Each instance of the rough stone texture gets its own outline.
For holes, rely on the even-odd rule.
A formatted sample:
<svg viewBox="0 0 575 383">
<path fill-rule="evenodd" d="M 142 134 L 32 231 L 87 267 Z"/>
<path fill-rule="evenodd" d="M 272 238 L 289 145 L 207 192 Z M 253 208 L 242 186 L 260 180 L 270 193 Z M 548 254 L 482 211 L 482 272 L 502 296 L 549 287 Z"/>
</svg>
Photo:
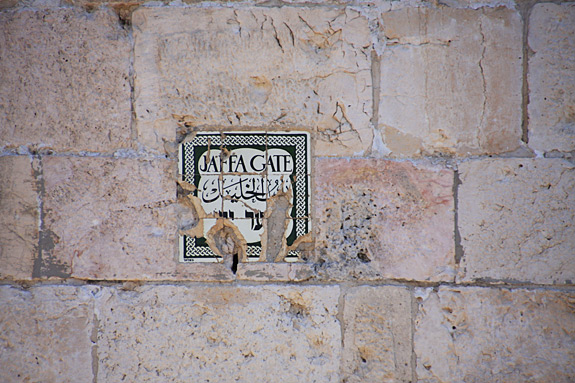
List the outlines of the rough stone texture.
<svg viewBox="0 0 575 383">
<path fill-rule="evenodd" d="M 18 0 L 0 0 L 0 10 L 6 9 L 14 7 L 18 4 Z"/>
<path fill-rule="evenodd" d="M 130 159 L 49 157 L 44 160 L 45 196 L 44 245 L 42 259 L 44 264 L 42 276 L 60 276 L 71 275 L 78 278 L 103 279 L 170 279 L 175 271 L 177 259 L 177 226 L 174 205 L 176 197 L 175 166 L 172 161 L 156 159 L 152 161 Z"/>
<path fill-rule="evenodd" d="M 413 382 L 411 359 L 412 353 L 412 346 L 411 293 L 406 288 L 390 286 L 370 287 L 365 286 L 351 289 L 345 295 L 344 316 L 344 338 L 342 372 L 343 382 Z"/>
<path fill-rule="evenodd" d="M 0 286 L 0 301 L 2 305 L 0 312 L 0 373 L 2 382 L 93 382 L 92 360 L 93 344 L 91 340 L 93 312 L 92 290 L 86 287 L 58 286 L 46 286 L 36 287 L 26 290 L 8 286 Z"/>
<path fill-rule="evenodd" d="M 443 8 L 439 10 L 420 8 L 407 8 L 382 14 L 383 32 L 387 43 L 381 59 L 381 81 L 379 115 L 379 126 L 385 147 L 379 149 L 393 156 L 407 156 L 449 154 L 463 156 L 472 154 L 501 153 L 515 150 L 520 147 L 521 128 L 522 52 L 522 23 L 518 12 L 501 8 L 473 10 Z"/>
<path fill-rule="evenodd" d="M 134 381 L 193 382 L 331 382 L 338 381 L 341 338 L 340 326 L 336 318 L 339 295 L 339 287 L 288 287 L 266 286 L 241 287 L 173 286 L 138 287 L 133 291 L 106 290 L 97 305 L 100 328 L 98 336 L 98 352 L 99 360 L 98 379 L 103 382 L 120 381 L 126 378 Z"/>
<path fill-rule="evenodd" d="M 291 264 L 287 263 L 250 262 L 252 263 L 238 263 L 237 279 L 241 280 L 262 281 L 289 281 L 290 279 Z"/>
<path fill-rule="evenodd" d="M 354 10 L 286 8 L 209 9 L 181 9 L 141 8 L 133 14 L 135 41 L 135 109 L 139 139 L 153 149 L 162 150 L 162 140 L 174 140 L 177 124 L 188 127 L 221 126 L 290 127 L 310 128 L 318 132 L 315 153 L 321 155 L 351 155 L 363 152 L 371 147 L 373 133 L 369 127 L 372 105 L 370 50 L 371 43 L 367 19 Z"/>
<path fill-rule="evenodd" d="M 571 292 L 487 289 L 489 288 L 453 288 L 441 287 L 438 292 L 422 291 L 419 313 L 416 320 L 414 340 L 417 357 L 417 380 L 422 383 L 443 382 L 503 382 L 507 383 L 546 382 L 568 383 L 575 381 L 575 294 Z"/>
<path fill-rule="evenodd" d="M 460 165 L 460 177 L 462 184 L 459 188 L 459 225 L 464 253 L 461 264 L 459 277 L 460 281 L 487 280 L 526 281 L 537 283 L 573 283 L 575 277 L 575 165 L 560 159 L 498 159 L 466 162 Z"/>
<path fill-rule="evenodd" d="M 443 0 L 438 4 L 445 5 L 450 7 L 459 8 L 464 8 L 479 9 L 485 7 L 497 8 L 498 7 L 505 7 L 511 9 L 515 9 L 517 6 L 515 0 L 458 0 Z"/>
<path fill-rule="evenodd" d="M 27 279 L 31 278 L 39 237 L 38 233 L 39 213 L 37 186 L 34 166 L 31 158 L 22 156 L 7 156 L 0 159 L 0 278 Z"/>
<path fill-rule="evenodd" d="M 131 117 L 129 74 L 130 56 L 130 42 L 127 32 L 120 27 L 117 16 L 110 11 L 100 10 L 90 14 L 71 9 L 63 9 L 35 11 L 27 9 L 3 12 L 0 16 L 0 147 L 15 148 L 26 146 L 34 150 L 41 148 L 69 152 L 93 151 L 100 152 L 111 152 L 129 146 Z"/>
<path fill-rule="evenodd" d="M 321 263 L 325 273 L 334 278 L 393 278 L 428 281 L 453 280 L 454 270 L 453 172 L 442 168 L 422 165 L 416 166 L 409 162 L 397 162 L 380 160 L 350 159 L 316 159 L 315 174 L 316 178 L 314 200 L 314 226 L 317 230 L 316 243 L 317 262 Z"/>
<path fill-rule="evenodd" d="M 528 39 L 529 47 L 533 52 L 529 59 L 529 69 L 528 80 L 530 93 L 529 98 L 529 146 L 538 151 L 575 151 L 575 59 L 575 40 L 573 36 L 575 32 L 575 3 L 554 4 L 546 3 L 535 5 L 531 13 Z"/>
</svg>

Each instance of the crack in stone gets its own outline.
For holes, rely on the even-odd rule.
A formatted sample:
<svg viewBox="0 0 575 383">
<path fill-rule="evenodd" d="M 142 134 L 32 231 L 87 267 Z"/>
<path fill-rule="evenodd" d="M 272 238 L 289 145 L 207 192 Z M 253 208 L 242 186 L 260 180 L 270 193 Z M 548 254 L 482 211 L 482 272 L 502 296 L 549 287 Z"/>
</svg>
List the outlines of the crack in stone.
<svg viewBox="0 0 575 383">
<path fill-rule="evenodd" d="M 92 343 L 91 353 L 92 359 L 92 363 L 93 383 L 97 383 L 98 381 L 99 358 L 98 351 L 98 336 L 100 323 L 98 318 L 96 314 L 94 314 L 92 323 L 93 323 L 92 331 L 91 333 L 90 340 Z"/>
<path fill-rule="evenodd" d="M 481 132 L 485 127 L 485 117 L 487 106 L 487 87 L 485 75 L 483 65 L 483 61 L 485 58 L 486 47 L 485 40 L 485 36 L 483 30 L 483 26 L 480 18 L 479 25 L 479 30 L 481 37 L 481 42 L 482 50 L 481 57 L 478 64 L 480 70 L 482 81 L 483 97 L 483 101 L 479 127 L 477 130 L 477 136 L 476 138 L 478 147 L 481 147 Z"/>
</svg>

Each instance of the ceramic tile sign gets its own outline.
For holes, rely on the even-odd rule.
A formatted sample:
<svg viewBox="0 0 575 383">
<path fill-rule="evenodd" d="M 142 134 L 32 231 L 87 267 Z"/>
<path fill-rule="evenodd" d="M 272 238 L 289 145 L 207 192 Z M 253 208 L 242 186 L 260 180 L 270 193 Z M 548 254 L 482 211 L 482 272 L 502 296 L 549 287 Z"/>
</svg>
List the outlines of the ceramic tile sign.
<svg viewBox="0 0 575 383">
<path fill-rule="evenodd" d="M 193 186 L 190 198 L 200 212 L 201 230 L 194 231 L 194 235 L 180 235 L 180 262 L 217 262 L 221 260 L 210 239 L 214 232 L 219 229 L 224 221 L 226 226 L 232 227 L 235 233 L 239 232 L 245 244 L 246 261 L 256 261 L 265 259 L 262 253 L 262 242 L 267 241 L 271 234 L 266 232 L 267 209 L 274 206 L 274 198 L 282 197 L 289 201 L 283 214 L 284 223 L 280 232 L 273 235 L 285 235 L 287 249 L 300 237 L 310 232 L 309 210 L 310 172 L 310 141 L 308 132 L 203 132 L 186 140 L 179 146 L 179 167 L 182 180 Z M 290 249 L 283 260 L 293 261 L 298 259 L 298 252 Z"/>
</svg>

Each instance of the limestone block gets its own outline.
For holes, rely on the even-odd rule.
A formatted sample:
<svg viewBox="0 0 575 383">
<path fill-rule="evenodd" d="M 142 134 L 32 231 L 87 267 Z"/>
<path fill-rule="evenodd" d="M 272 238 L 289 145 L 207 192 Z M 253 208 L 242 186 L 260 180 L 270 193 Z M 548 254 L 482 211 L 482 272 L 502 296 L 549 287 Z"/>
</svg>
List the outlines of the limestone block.
<svg viewBox="0 0 575 383">
<path fill-rule="evenodd" d="M 35 169 L 31 158 L 22 156 L 8 156 L 0 158 L 0 278 L 31 279 L 39 238 L 38 232 L 39 218 L 37 184 L 35 176 Z"/>
<path fill-rule="evenodd" d="M 454 259 L 453 172 L 433 165 L 415 165 L 409 162 L 397 162 L 381 160 L 355 159 L 333 159 L 325 158 L 316 160 L 315 172 L 316 176 L 314 200 L 314 226 L 317 230 L 316 241 L 316 262 L 320 263 L 322 272 L 332 278 L 393 278 L 428 281 L 454 280 Z"/>
<path fill-rule="evenodd" d="M 387 43 L 381 59 L 381 79 L 379 113 L 379 126 L 385 147 L 393 157 L 444 154 L 461 156 L 512 151 L 519 148 L 521 135 L 522 47 L 522 23 L 518 12 L 501 8 L 476 10 L 445 8 L 439 9 L 417 8 L 406 8 L 382 14 L 383 32 Z"/>
<path fill-rule="evenodd" d="M 374 287 L 364 286 L 351 289 L 345 294 L 344 317 L 344 340 L 342 369 L 344 382 L 413 382 L 411 361 L 412 355 L 411 293 L 403 287 L 386 286 Z"/>
<path fill-rule="evenodd" d="M 130 146 L 131 112 L 129 73 L 131 44 L 127 32 L 121 28 L 116 15 L 110 11 L 103 10 L 87 13 L 72 9 L 57 9 L 37 11 L 27 9 L 0 13 L 0 129 L 0 147 L 15 148 L 26 146 L 33 150 L 41 148 L 67 152 L 110 152 Z"/>
<path fill-rule="evenodd" d="M 575 3 L 567 3 L 559 4 L 543 3 L 534 5 L 530 18 L 528 40 L 529 48 L 534 52 L 529 58 L 529 67 L 528 80 L 530 93 L 528 109 L 529 113 L 529 146 L 538 151 L 575 151 L 575 62 L 573 58 L 575 54 Z"/>
<path fill-rule="evenodd" d="M 417 358 L 417 371 L 418 381 L 423 383 L 442 382 L 467 382 L 471 383 L 490 382 L 521 383 L 526 382 L 553 382 L 564 383 L 573 382 L 575 378 L 575 317 L 573 311 L 575 296 L 574 292 L 514 290 L 479 288 L 457 288 L 441 287 L 438 292 L 422 291 L 418 314 L 415 323 L 414 348 Z"/>
<path fill-rule="evenodd" d="M 464 253 L 458 278 L 462 281 L 487 280 L 522 281 L 547 284 L 573 283 L 575 278 L 575 166 L 570 162 L 559 159 L 500 159 L 472 161 L 460 164 L 459 209 L 458 221 Z"/>
<path fill-rule="evenodd" d="M 317 131 L 316 155 L 347 155 L 360 154 L 371 147 L 372 132 L 369 126 L 372 104 L 370 49 L 371 43 L 367 18 L 351 9 L 285 8 L 172 8 L 141 8 L 133 14 L 135 46 L 135 109 L 139 140 L 150 148 L 162 150 L 162 141 L 174 141 L 177 126 L 200 129 L 205 126 L 238 126 L 259 128 L 278 127 L 285 130 L 293 127 L 308 128 Z"/>
<path fill-rule="evenodd" d="M 71 275 L 77 278 L 102 279 L 170 279 L 175 271 L 177 248 L 177 226 L 174 205 L 176 197 L 175 164 L 168 160 L 141 160 L 131 159 L 48 157 L 44 161 L 45 195 L 44 207 L 45 211 L 44 227 L 45 236 L 50 238 L 43 250 L 44 276 L 54 275 L 59 276 Z"/>
<path fill-rule="evenodd" d="M 98 336 L 99 380 L 103 382 L 121 381 L 125 378 L 135 381 L 192 382 L 338 382 L 341 339 L 340 325 L 336 317 L 340 288 L 331 286 L 280 287 L 276 286 L 159 286 L 139 287 L 132 291 L 107 290 L 98 301 L 98 316 L 100 327 Z"/>
<path fill-rule="evenodd" d="M 0 312 L 0 369 L 3 382 L 93 382 L 92 352 L 94 344 L 91 339 L 93 327 L 93 303 L 92 288 L 65 286 L 40 286 L 25 290 L 9 286 L 0 286 L 0 301 L 2 305 Z"/>
</svg>

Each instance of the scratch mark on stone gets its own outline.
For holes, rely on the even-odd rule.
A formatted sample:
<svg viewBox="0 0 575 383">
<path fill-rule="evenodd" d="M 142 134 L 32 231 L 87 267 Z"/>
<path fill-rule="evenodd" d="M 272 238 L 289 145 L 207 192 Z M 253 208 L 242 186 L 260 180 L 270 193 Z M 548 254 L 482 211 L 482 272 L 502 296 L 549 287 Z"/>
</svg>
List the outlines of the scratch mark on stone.
<svg viewBox="0 0 575 383">
<path fill-rule="evenodd" d="M 292 42 L 292 45 L 295 46 L 295 39 L 293 31 L 289 26 L 288 24 L 284 22 L 284 24 L 288 30 L 289 31 Z"/>
<path fill-rule="evenodd" d="M 95 313 L 93 316 L 93 322 L 92 332 L 90 338 L 92 344 L 91 353 L 92 359 L 92 363 L 93 383 L 97 383 L 98 381 L 99 358 L 98 353 L 98 344 L 99 320 Z"/>
<path fill-rule="evenodd" d="M 285 53 L 283 46 L 278 35 L 277 29 L 276 29 L 273 18 L 270 18 L 272 27 L 274 32 L 274 37 L 282 52 L 283 53 Z"/>
</svg>

